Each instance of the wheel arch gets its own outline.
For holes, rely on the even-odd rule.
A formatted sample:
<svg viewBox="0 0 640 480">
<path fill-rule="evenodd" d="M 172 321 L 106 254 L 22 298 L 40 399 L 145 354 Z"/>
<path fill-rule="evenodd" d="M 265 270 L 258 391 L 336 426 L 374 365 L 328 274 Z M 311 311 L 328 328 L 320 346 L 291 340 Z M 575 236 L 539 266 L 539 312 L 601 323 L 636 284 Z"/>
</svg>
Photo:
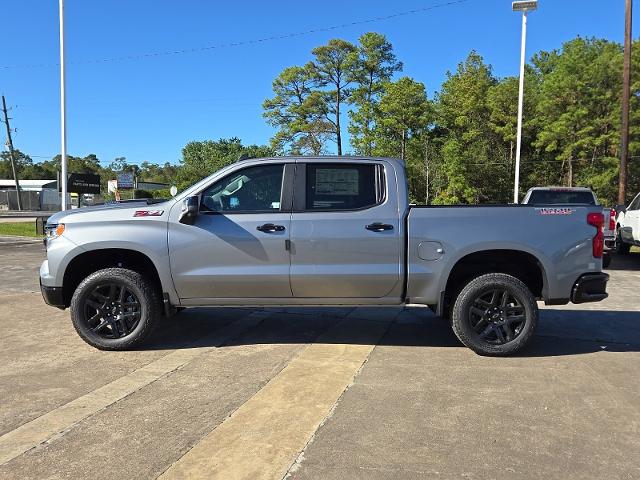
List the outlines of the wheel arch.
<svg viewBox="0 0 640 480">
<path fill-rule="evenodd" d="M 165 289 L 157 267 L 148 255 L 137 250 L 122 248 L 102 248 L 82 252 L 72 258 L 66 266 L 63 278 L 63 298 L 66 308 L 70 305 L 72 296 L 80 282 L 89 275 L 99 270 L 113 267 L 126 268 L 146 275 L 158 289 L 160 296 Z"/>
<path fill-rule="evenodd" d="M 546 272 L 543 262 L 535 254 L 519 249 L 500 248 L 496 249 L 476 250 L 460 257 L 452 266 L 441 289 L 442 295 L 441 305 L 437 309 L 444 313 L 459 291 L 470 281 L 474 278 L 487 273 L 503 273 L 511 275 L 522 281 L 531 291 L 536 298 L 544 298 L 548 289 L 548 281 Z"/>
</svg>

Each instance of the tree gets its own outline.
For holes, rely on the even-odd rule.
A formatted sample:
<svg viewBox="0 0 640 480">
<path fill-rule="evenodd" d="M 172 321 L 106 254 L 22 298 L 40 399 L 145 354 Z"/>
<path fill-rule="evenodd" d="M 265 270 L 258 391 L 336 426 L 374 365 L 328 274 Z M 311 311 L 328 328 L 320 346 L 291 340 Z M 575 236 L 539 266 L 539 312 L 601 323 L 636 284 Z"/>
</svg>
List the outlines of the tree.
<svg viewBox="0 0 640 480">
<path fill-rule="evenodd" d="M 234 137 L 229 139 L 225 139 L 189 142 L 183 149 L 178 178 L 179 183 L 178 188 L 181 190 L 222 168 L 227 165 L 237 161 L 244 156 L 251 158 L 273 156 L 273 151 L 270 147 L 254 145 L 244 146 L 238 138 Z"/>
<path fill-rule="evenodd" d="M 115 172 L 119 172 L 130 171 L 131 164 L 130 166 L 125 157 L 116 157 L 109 165 L 110 169 Z"/>
<path fill-rule="evenodd" d="M 16 171 L 19 177 L 22 178 L 35 179 L 31 177 L 30 172 L 25 175 L 25 171 L 33 167 L 33 159 L 19 150 L 14 150 L 14 155 Z M 0 178 L 5 179 L 13 179 L 13 173 L 11 165 L 11 157 L 9 151 L 2 151 L 0 154 Z"/>
<path fill-rule="evenodd" d="M 490 90 L 497 82 L 491 72 L 491 67 L 485 64 L 481 56 L 473 50 L 464 62 L 460 63 L 455 74 L 447 72 L 447 78 L 436 98 L 439 125 L 444 138 L 441 152 L 446 185 L 436 199 L 436 203 L 476 203 L 488 201 L 504 200 L 508 197 L 507 174 L 506 163 L 502 165 L 497 161 L 500 157 L 496 149 L 496 136 L 490 126 L 490 110 L 486 100 Z"/>
<path fill-rule="evenodd" d="M 324 113 L 326 109 L 323 96 L 320 92 L 314 90 L 314 81 L 309 67 L 287 67 L 274 81 L 272 85 L 275 96 L 263 102 L 264 116 L 269 124 L 279 129 L 276 134 L 271 140 L 271 146 L 278 153 L 305 154 L 319 155 L 323 153 L 326 140 L 331 133 L 332 127 L 326 119 Z"/>
<path fill-rule="evenodd" d="M 309 71 L 317 87 L 322 89 L 322 96 L 317 98 L 318 113 L 332 128 L 332 135 L 336 142 L 338 155 L 342 155 L 341 114 L 341 106 L 350 99 L 351 91 L 349 87 L 353 80 L 353 72 L 357 59 L 357 48 L 349 42 L 339 39 L 332 39 L 325 45 L 313 49 L 314 60 L 308 63 L 306 67 Z"/>
<path fill-rule="evenodd" d="M 357 154 L 371 155 L 374 142 L 374 121 L 380 96 L 384 90 L 384 84 L 389 81 L 394 73 L 402 70 L 402 63 L 397 60 L 392 47 L 384 35 L 372 32 L 360 36 L 355 65 L 350 75 L 353 81 L 357 86 L 352 91 L 350 102 L 355 108 L 349 111 L 350 122 L 349 124 L 350 142 Z"/>
<path fill-rule="evenodd" d="M 143 161 L 140 165 L 138 174 L 142 180 L 150 182 L 166 183 L 170 184 L 175 183 L 177 177 L 178 167 L 167 162 L 163 165 Z"/>
<path fill-rule="evenodd" d="M 430 104 L 426 96 L 425 88 L 423 84 L 407 77 L 403 77 L 396 82 L 389 82 L 385 84 L 379 107 L 379 115 L 376 122 L 376 130 L 380 144 L 387 144 L 378 146 L 377 152 L 385 151 L 406 161 L 407 145 L 410 139 L 425 132 L 432 119 Z M 392 153 L 388 151 L 391 143 Z"/>
<path fill-rule="evenodd" d="M 544 74 L 540 89 L 540 98 L 537 109 L 539 129 L 534 145 L 562 164 L 558 180 L 569 186 L 579 183 L 584 184 L 593 173 L 594 163 L 604 157 L 616 157 L 618 153 L 620 114 L 621 48 L 619 44 L 604 40 L 577 38 L 564 44 L 561 50 L 545 55 Z M 590 167 L 583 172 L 586 176 L 576 172 L 576 167 Z"/>
</svg>

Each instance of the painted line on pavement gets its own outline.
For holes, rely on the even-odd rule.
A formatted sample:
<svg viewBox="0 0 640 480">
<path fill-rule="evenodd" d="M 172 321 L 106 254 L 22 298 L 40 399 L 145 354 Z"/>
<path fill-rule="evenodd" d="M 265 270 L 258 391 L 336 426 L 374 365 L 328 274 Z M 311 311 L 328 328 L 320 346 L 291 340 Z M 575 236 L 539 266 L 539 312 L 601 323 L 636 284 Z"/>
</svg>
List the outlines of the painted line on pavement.
<svg viewBox="0 0 640 480">
<path fill-rule="evenodd" d="M 159 479 L 222 479 L 226 480 L 241 479 L 253 480 L 268 479 L 282 479 L 319 427 L 330 413 L 341 396 L 351 383 L 388 327 L 395 315 L 387 315 L 385 319 L 378 321 L 349 317 L 332 327 L 305 349 L 259 391 L 162 474 Z"/>
<path fill-rule="evenodd" d="M 208 335 L 202 337 L 183 349 L 176 350 L 126 375 L 88 393 L 10 431 L 0 437 L 0 466 L 35 447 L 67 431 L 79 422 L 101 411 L 120 400 L 163 377 L 168 375 L 184 366 L 195 358 L 222 345 L 247 330 L 257 325 L 264 319 L 269 316 L 269 312 L 259 311 L 250 314 Z"/>
</svg>

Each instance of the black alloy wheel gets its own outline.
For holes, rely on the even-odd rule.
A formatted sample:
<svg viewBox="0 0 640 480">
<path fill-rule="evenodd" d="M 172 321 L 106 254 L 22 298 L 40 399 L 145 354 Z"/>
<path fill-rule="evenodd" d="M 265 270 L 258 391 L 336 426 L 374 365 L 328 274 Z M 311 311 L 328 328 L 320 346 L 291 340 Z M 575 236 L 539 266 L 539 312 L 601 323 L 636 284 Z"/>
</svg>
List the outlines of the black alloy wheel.
<svg viewBox="0 0 640 480">
<path fill-rule="evenodd" d="M 156 327 L 162 314 L 162 306 L 159 286 L 147 274 L 123 268 L 106 268 L 90 274 L 76 288 L 70 303 L 70 311 L 74 327 L 83 340 L 94 347 L 104 350 L 127 350 L 142 345 Z"/>
<path fill-rule="evenodd" d="M 474 278 L 460 291 L 453 305 L 451 324 L 454 332 L 462 343 L 480 355 L 495 356 L 505 356 L 515 353 L 525 347 L 533 338 L 538 318 L 538 309 L 535 297 L 529 288 L 520 280 L 512 275 L 501 273 L 489 273 Z"/>
<path fill-rule="evenodd" d="M 486 292 L 480 292 L 473 301 L 469 309 L 468 321 L 472 330 L 485 342 L 496 345 L 501 345 L 514 340 L 521 334 L 525 323 L 525 314 L 523 305 L 506 289 L 500 287 Z"/>
<path fill-rule="evenodd" d="M 89 294 L 84 302 L 84 319 L 91 331 L 100 336 L 107 339 L 115 339 L 124 337 L 130 334 L 139 323 L 141 316 L 141 307 L 140 302 L 134 293 L 123 284 L 115 283 L 107 283 L 96 286 Z"/>
</svg>

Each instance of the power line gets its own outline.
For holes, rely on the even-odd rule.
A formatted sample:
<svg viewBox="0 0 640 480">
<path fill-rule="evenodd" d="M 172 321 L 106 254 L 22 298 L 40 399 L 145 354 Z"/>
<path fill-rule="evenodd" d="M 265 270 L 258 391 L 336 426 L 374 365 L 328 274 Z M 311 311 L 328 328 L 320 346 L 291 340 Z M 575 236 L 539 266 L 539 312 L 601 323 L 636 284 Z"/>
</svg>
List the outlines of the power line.
<svg viewBox="0 0 640 480">
<path fill-rule="evenodd" d="M 79 65 L 114 62 L 139 60 L 164 56 L 169 56 L 192 53 L 198 53 L 212 50 L 258 44 L 273 41 L 287 39 L 331 31 L 388 20 L 421 13 L 445 7 L 469 2 L 470 0 L 452 0 L 447 2 L 436 4 L 426 7 L 400 12 L 393 14 L 324 27 L 254 39 L 232 42 L 223 43 L 207 46 L 175 50 L 171 50 L 139 54 L 71 62 L 66 64 Z M 36 68 L 47 68 L 59 66 L 58 62 L 51 64 L 11 65 L 0 66 L 3 69 Z"/>
</svg>

